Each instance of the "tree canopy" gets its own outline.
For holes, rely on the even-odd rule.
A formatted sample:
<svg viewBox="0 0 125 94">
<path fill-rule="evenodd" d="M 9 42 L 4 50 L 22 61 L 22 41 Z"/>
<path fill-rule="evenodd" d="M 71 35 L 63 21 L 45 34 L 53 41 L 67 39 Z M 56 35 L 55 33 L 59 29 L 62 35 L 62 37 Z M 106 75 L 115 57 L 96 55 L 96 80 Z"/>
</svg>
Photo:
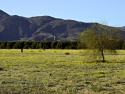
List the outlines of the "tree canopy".
<svg viewBox="0 0 125 94">
<path fill-rule="evenodd" d="M 97 24 L 93 24 L 95 25 L 92 25 L 88 28 L 83 31 L 81 35 L 81 41 L 84 42 L 87 47 L 87 48 L 92 49 L 98 51 L 97 55 L 98 55 L 102 57 L 102 61 L 105 62 L 104 50 L 106 50 L 115 51 L 116 49 L 117 43 L 115 42 L 122 40 L 123 38 L 122 34 L 120 29 L 112 27 L 109 27 L 105 25 Z"/>
</svg>

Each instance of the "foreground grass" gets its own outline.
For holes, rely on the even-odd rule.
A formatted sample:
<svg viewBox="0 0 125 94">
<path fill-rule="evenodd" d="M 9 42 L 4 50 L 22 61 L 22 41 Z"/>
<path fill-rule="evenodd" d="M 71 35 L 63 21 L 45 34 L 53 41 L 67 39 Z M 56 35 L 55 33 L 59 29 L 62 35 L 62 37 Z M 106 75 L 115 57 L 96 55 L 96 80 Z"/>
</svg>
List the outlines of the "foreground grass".
<svg viewBox="0 0 125 94">
<path fill-rule="evenodd" d="M 86 50 L 38 50 L 40 49 L 35 50 L 29 49 L 31 50 L 24 50 L 24 53 L 20 53 L 20 50 L 0 50 L 0 67 L 4 68 L 0 72 L 0 94 L 125 94 L 125 51 L 120 51 L 119 50 L 117 55 L 113 55 L 107 54 L 105 59 L 109 61 L 105 63 L 97 62 L 91 62 L 89 61 L 93 61 L 92 56 L 86 56 Z"/>
</svg>

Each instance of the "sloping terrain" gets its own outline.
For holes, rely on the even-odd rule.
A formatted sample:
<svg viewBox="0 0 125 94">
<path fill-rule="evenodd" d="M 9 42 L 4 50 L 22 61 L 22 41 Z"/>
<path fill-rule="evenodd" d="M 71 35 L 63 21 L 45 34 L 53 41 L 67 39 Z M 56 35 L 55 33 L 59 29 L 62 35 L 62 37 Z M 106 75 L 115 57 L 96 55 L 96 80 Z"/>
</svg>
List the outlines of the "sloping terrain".
<svg viewBox="0 0 125 94">
<path fill-rule="evenodd" d="M 80 22 L 72 20 L 65 20 L 57 18 L 56 18 L 49 16 L 41 16 L 31 17 L 29 18 L 23 17 L 16 15 L 10 15 L 5 12 L 1 10 L 0 11 L 0 41 L 53 41 L 54 39 L 58 41 L 71 41 L 78 40 L 81 32 L 92 24 L 94 23 L 88 23 Z"/>
</svg>

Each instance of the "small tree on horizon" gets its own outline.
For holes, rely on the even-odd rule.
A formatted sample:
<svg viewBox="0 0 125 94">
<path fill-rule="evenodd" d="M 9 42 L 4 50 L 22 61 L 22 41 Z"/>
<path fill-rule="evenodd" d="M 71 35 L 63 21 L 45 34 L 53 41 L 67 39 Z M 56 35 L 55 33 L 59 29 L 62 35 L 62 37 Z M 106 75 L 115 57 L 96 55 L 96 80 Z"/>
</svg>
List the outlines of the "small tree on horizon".
<svg viewBox="0 0 125 94">
<path fill-rule="evenodd" d="M 114 42 L 118 41 L 123 39 L 123 37 L 120 29 L 112 27 L 109 27 L 105 25 L 98 24 L 94 24 L 92 25 L 88 28 L 83 31 L 81 35 L 81 41 L 85 43 L 85 44 L 88 49 L 91 49 L 95 52 L 99 52 L 95 54 L 99 56 L 102 58 L 102 62 L 105 62 L 105 57 L 104 50 L 107 50 L 115 52 L 116 51 L 116 47 L 115 46 L 117 45 L 114 45 Z"/>
</svg>

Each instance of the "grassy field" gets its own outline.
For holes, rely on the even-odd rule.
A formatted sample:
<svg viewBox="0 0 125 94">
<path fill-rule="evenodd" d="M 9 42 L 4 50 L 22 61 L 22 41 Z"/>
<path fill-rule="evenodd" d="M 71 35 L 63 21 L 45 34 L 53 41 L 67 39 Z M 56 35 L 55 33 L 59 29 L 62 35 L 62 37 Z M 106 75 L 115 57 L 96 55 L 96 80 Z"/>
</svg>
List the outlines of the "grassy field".
<svg viewBox="0 0 125 94">
<path fill-rule="evenodd" d="M 107 62 L 105 63 L 97 62 L 93 62 L 93 57 L 85 50 L 43 50 L 37 49 L 35 50 L 31 49 L 25 50 L 25 48 L 23 53 L 21 53 L 19 49 L 15 50 L 7 50 L 1 49 L 0 52 L 0 67 L 4 69 L 0 71 L 0 94 L 125 94 L 125 51 L 123 50 L 119 50 L 117 54 L 107 54 L 106 57 Z"/>
</svg>

